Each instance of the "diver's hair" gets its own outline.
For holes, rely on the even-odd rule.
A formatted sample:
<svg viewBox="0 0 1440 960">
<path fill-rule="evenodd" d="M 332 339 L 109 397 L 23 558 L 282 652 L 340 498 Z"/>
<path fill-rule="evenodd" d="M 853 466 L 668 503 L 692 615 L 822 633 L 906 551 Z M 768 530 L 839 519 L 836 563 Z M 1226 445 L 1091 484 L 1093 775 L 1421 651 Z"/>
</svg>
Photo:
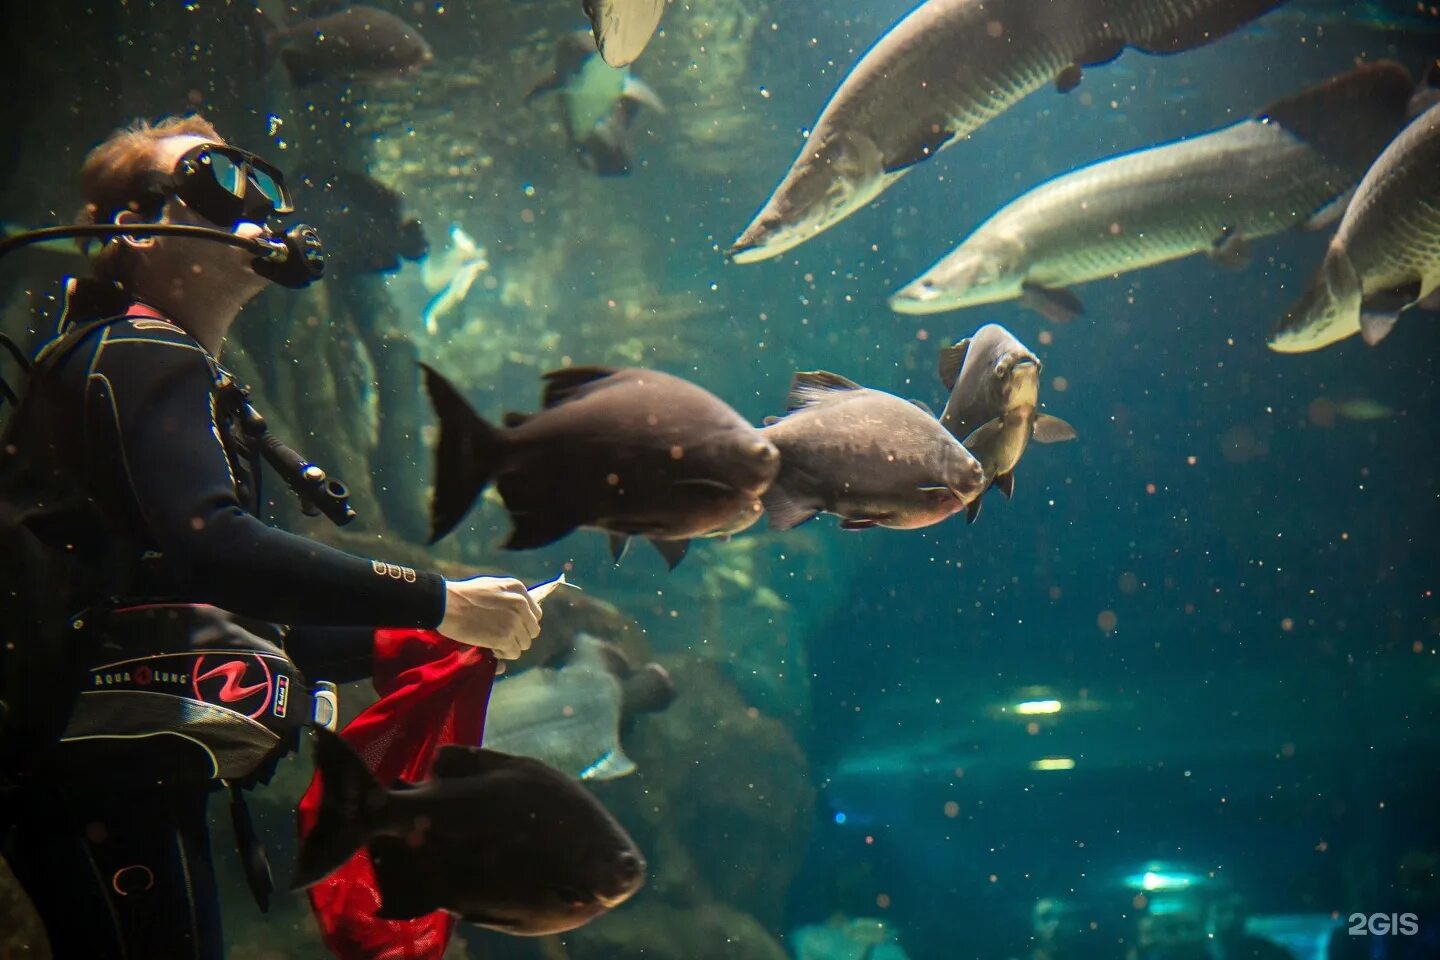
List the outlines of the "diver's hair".
<svg viewBox="0 0 1440 960">
<path fill-rule="evenodd" d="M 156 157 L 159 141 L 176 136 L 198 136 L 217 143 L 225 142 L 210 122 L 198 114 L 167 117 L 153 124 L 141 119 L 115 131 L 88 154 L 80 171 L 81 195 L 85 205 L 77 216 L 77 224 L 110 223 L 120 212 L 131 211 L 148 220 L 159 216 L 166 199 L 150 190 L 153 175 L 157 174 Z M 101 246 L 92 263 L 92 271 L 99 279 L 120 280 L 124 271 L 121 261 L 124 244 L 108 243 Z"/>
</svg>

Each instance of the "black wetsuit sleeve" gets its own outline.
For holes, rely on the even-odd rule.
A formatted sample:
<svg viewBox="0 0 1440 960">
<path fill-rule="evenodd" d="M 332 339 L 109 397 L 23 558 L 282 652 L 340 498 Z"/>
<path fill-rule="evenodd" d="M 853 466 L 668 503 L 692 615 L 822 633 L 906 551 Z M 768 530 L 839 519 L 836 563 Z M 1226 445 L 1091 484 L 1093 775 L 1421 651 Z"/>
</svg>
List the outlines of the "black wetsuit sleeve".
<svg viewBox="0 0 1440 960">
<path fill-rule="evenodd" d="M 374 670 L 374 631 L 368 627 L 324 627 L 302 626 L 291 629 L 285 639 L 285 650 L 307 678 L 322 679 L 337 683 L 344 683 L 371 678 Z"/>
<path fill-rule="evenodd" d="M 214 377 L 209 359 L 188 337 L 162 332 L 140 337 L 107 330 L 87 375 L 87 424 L 117 436 L 117 455 L 142 523 L 163 558 L 163 565 L 188 602 L 206 602 L 246 616 L 292 624 L 435 627 L 444 614 L 444 582 L 440 575 L 357 557 L 270 526 L 243 510 L 216 422 L 213 397 Z"/>
</svg>

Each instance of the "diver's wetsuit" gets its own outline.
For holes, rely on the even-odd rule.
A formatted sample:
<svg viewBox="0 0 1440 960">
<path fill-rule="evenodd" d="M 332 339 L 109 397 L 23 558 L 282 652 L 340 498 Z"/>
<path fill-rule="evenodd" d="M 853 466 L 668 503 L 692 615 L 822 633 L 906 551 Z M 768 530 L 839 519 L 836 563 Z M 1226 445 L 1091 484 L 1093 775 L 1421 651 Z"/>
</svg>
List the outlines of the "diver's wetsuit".
<svg viewBox="0 0 1440 960">
<path fill-rule="evenodd" d="M 236 427 L 215 409 L 215 363 L 193 338 L 146 307 L 133 307 L 127 319 L 99 327 L 34 388 L 47 391 L 30 416 L 11 430 L 17 453 L 73 472 L 115 526 L 106 536 L 127 538 L 144 551 L 135 598 L 215 605 L 242 616 L 293 625 L 285 649 L 306 677 L 341 682 L 369 677 L 375 626 L 436 627 L 444 612 L 444 581 L 440 576 L 362 559 L 268 526 L 257 517 L 257 482 Z M 206 823 L 206 800 L 215 783 L 158 787 L 123 782 L 123 770 L 99 771 L 91 783 L 34 783 L 10 798 L 0 822 L 11 821 L 5 855 L 42 916 L 57 960 L 221 960 L 219 910 Z"/>
</svg>

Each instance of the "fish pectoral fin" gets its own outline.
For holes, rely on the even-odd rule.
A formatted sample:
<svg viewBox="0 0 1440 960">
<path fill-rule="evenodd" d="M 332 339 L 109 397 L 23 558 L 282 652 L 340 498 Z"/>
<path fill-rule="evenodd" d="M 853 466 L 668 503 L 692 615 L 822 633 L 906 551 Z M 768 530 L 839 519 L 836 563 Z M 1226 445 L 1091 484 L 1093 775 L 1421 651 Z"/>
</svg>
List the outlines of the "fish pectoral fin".
<svg viewBox="0 0 1440 960">
<path fill-rule="evenodd" d="M 761 497 L 769 519 L 769 529 L 779 531 L 789 530 L 811 520 L 820 512 L 819 507 L 800 503 L 787 491 L 773 484 Z"/>
<path fill-rule="evenodd" d="M 541 376 L 545 383 L 542 399 L 543 408 L 549 409 L 574 398 L 587 386 L 610 377 L 618 371 L 614 368 L 601 366 L 576 366 L 550 371 Z"/>
<path fill-rule="evenodd" d="M 900 144 L 898 149 L 885 157 L 883 163 L 884 174 L 892 175 L 904 172 L 910 167 L 929 159 L 945 147 L 956 136 L 956 131 L 945 124 L 915 124 L 917 131 L 923 131 L 924 135 L 907 144 Z"/>
<path fill-rule="evenodd" d="M 1382 312 L 1374 310 L 1362 309 L 1360 317 L 1361 335 L 1366 344 L 1370 346 L 1375 346 L 1389 334 L 1399 320 L 1399 312 Z"/>
<path fill-rule="evenodd" d="M 993 485 L 1005 496 L 1007 500 L 1013 498 L 1015 484 L 1014 473 L 1012 469 L 1012 471 L 995 477 Z"/>
<path fill-rule="evenodd" d="M 1066 441 L 1076 439 L 1078 435 L 1074 427 L 1062 419 L 1045 413 L 1038 413 L 1034 421 L 1032 437 L 1036 442 L 1046 444 Z"/>
<path fill-rule="evenodd" d="M 1218 265 L 1227 269 L 1238 270 L 1246 268 L 1251 261 L 1251 252 L 1248 240 L 1239 229 L 1226 225 L 1213 241 L 1208 254 L 1211 260 Z"/>
<path fill-rule="evenodd" d="M 932 417 L 935 416 L 933 409 L 924 401 L 919 399 L 911 398 L 909 402 L 916 407 Z"/>
<path fill-rule="evenodd" d="M 984 449 L 991 443 L 997 439 L 1004 429 L 1004 422 L 1002 417 L 996 417 L 978 427 L 962 440 L 962 446 L 972 453 L 976 449 Z"/>
<path fill-rule="evenodd" d="M 762 426 L 771 426 L 782 421 L 784 418 L 780 416 L 770 415 L 763 418 L 762 422 Z"/>
<path fill-rule="evenodd" d="M 1050 288 L 1027 282 L 1022 284 L 1021 300 L 1023 304 L 1054 323 L 1069 323 L 1084 313 L 1083 305 L 1077 296 L 1064 288 Z"/>
<path fill-rule="evenodd" d="M 787 410 L 793 411 L 824 400 L 833 392 L 861 389 L 860 385 L 840 375 L 827 371 L 820 370 L 795 372 L 787 399 Z"/>
<path fill-rule="evenodd" d="M 1365 298 L 1361 306 L 1360 324 L 1362 337 L 1368 345 L 1375 346 L 1389 334 L 1397 322 L 1401 313 L 1416 306 L 1420 299 L 1422 284 L 1417 281 L 1388 290 L 1376 292 Z"/>
<path fill-rule="evenodd" d="M 967 506 L 966 513 L 967 523 L 973 524 L 980 514 L 983 498 L 983 492 L 978 496 Z"/>
<path fill-rule="evenodd" d="M 685 557 L 688 550 L 690 541 L 686 539 L 678 540 L 659 540 L 651 539 L 650 542 L 657 552 L 665 559 L 668 569 L 673 571 Z"/>
<path fill-rule="evenodd" d="M 613 562 L 618 565 L 628 552 L 631 538 L 629 536 L 611 532 L 608 536 L 609 547 Z"/>
<path fill-rule="evenodd" d="M 878 520 L 874 518 L 843 518 L 838 525 L 841 530 L 854 531 L 866 529 L 878 526 Z"/>
<path fill-rule="evenodd" d="M 1320 207 L 1306 220 L 1302 224 L 1302 229 L 1308 231 L 1317 231 L 1326 230 L 1337 224 L 1342 217 L 1355 193 L 1355 186 L 1352 185 L 1349 189 L 1333 198 Z"/>
<path fill-rule="evenodd" d="M 941 348 L 939 360 L 939 372 L 940 378 L 947 391 L 953 390 L 963 366 L 971 342 L 970 338 L 965 338 L 952 346 Z"/>
<path fill-rule="evenodd" d="M 666 112 L 666 106 L 656 92 L 648 85 L 632 74 L 626 77 L 623 88 L 622 96 L 627 100 L 646 107 L 660 113 Z"/>
</svg>

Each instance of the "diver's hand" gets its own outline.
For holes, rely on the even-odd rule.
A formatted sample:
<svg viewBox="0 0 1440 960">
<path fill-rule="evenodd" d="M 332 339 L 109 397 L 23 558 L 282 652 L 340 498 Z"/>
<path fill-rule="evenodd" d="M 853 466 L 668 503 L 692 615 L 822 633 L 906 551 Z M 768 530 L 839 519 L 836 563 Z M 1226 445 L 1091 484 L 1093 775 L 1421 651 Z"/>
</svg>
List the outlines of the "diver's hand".
<svg viewBox="0 0 1440 960">
<path fill-rule="evenodd" d="M 528 649 L 540 630 L 541 607 L 530 595 L 522 581 L 511 578 L 481 576 L 463 580 L 447 580 L 445 613 L 437 632 L 459 643 L 489 648 L 501 659 L 515 659 Z"/>
</svg>

